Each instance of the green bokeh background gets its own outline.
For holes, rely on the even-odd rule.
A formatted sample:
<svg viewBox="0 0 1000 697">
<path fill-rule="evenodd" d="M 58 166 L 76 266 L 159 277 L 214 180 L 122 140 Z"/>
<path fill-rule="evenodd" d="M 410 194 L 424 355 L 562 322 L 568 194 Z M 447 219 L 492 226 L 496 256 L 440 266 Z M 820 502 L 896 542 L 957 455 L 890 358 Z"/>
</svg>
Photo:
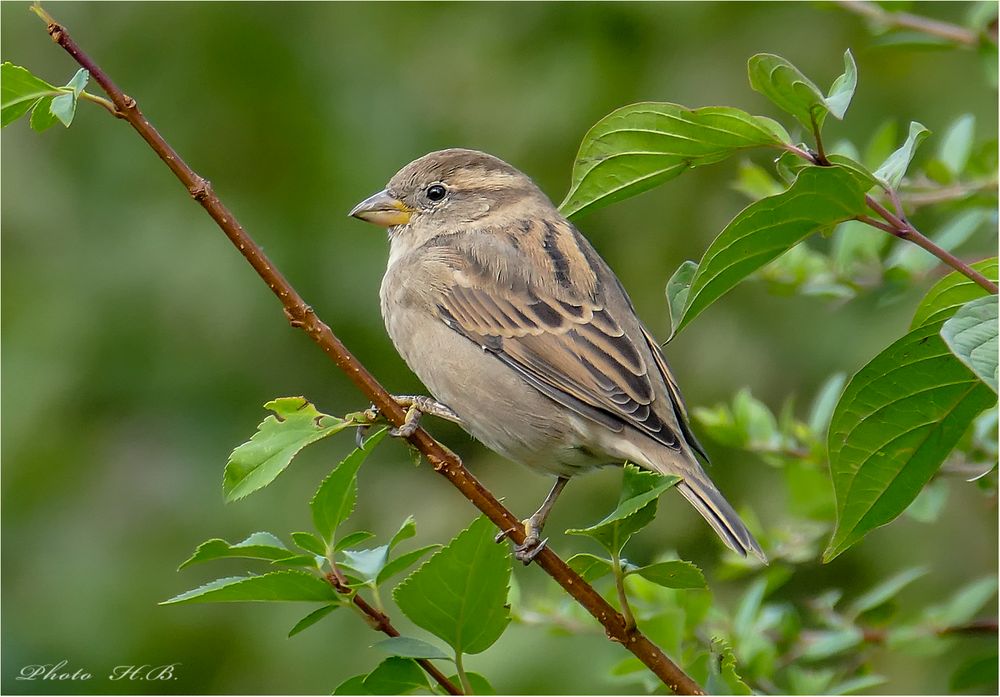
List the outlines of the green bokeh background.
<svg viewBox="0 0 1000 697">
<path fill-rule="evenodd" d="M 304 394 L 330 414 L 363 408 L 366 402 L 305 336 L 290 329 L 269 291 L 134 132 L 85 103 L 72 127 L 34 135 L 23 121 L 2 131 L 3 527 L 2 692 L 327 693 L 348 676 L 371 669 L 383 656 L 367 647 L 379 638 L 344 610 L 291 640 L 284 636 L 305 608 L 243 605 L 160 607 L 157 602 L 215 577 L 241 572 L 240 561 L 174 571 L 202 539 L 308 529 L 307 500 L 319 479 L 353 445 L 348 434 L 308 450 L 272 487 L 238 504 L 223 505 L 220 476 L 229 451 L 253 432 L 268 398 Z M 539 4 L 53 3 L 45 5 L 142 108 L 167 139 L 215 189 L 304 297 L 393 392 L 421 392 L 384 333 L 376 299 L 387 250 L 384 234 L 345 215 L 406 162 L 432 149 L 459 145 L 492 152 L 529 173 L 557 201 L 565 194 L 575 151 L 588 127 L 619 105 L 642 100 L 734 106 L 780 118 L 747 84 L 744 62 L 756 51 L 778 52 L 825 86 L 840 72 L 843 49 L 855 52 L 861 80 L 846 124 L 829 119 L 828 138 L 864 141 L 886 116 L 919 120 L 939 134 L 959 112 L 975 113 L 979 138 L 996 136 L 997 102 L 974 51 L 879 50 L 861 19 L 831 5 L 796 3 Z M 706 312 L 667 349 L 690 405 L 714 405 L 745 385 L 775 409 L 792 393 L 805 405 L 829 373 L 855 370 L 905 330 L 920 290 L 890 306 L 863 299 L 835 307 L 817 298 L 773 296 L 760 283 L 747 283 Z M 662 188 L 588 216 L 580 226 L 618 273 L 647 323 L 661 337 L 667 329 L 663 284 L 682 260 L 697 257 L 746 200 L 732 189 L 736 160 L 689 173 Z M 852 595 L 906 565 L 925 564 L 933 571 L 900 596 L 905 607 L 918 608 L 997 568 L 996 509 L 972 487 L 954 486 L 944 515 L 931 526 L 900 518 L 827 566 L 808 565 L 784 591 L 799 599 L 836 585 Z M 600 693 L 621 689 L 606 673 L 623 655 L 598 633 L 569 637 L 514 625 L 492 650 L 468 660 L 467 668 L 487 674 L 501 693 Z M 355 526 L 387 535 L 411 512 L 418 519 L 418 544 L 446 541 L 473 518 L 472 506 L 425 466 L 415 468 L 400 443 L 382 446 L 363 470 Z M 780 474 L 751 457 L 709 445 L 716 461 L 711 473 L 732 502 L 773 524 L 787 511 Z M 546 492 L 549 482 L 494 455 L 448 424 L 429 424 L 514 511 L 527 515 Z M 1 4 L 3 57 L 59 84 L 77 69 L 21 1 Z M 668 494 L 656 523 L 639 537 L 631 554 L 641 560 L 669 548 L 711 569 L 720 547 L 710 530 L 676 494 Z M 614 506 L 619 475 L 606 470 L 572 483 L 551 518 L 552 545 L 560 553 L 586 549 L 586 542 L 558 532 L 593 522 Z M 962 651 L 927 660 L 879 652 L 877 668 L 891 678 L 882 693 L 939 693 Z M 86 684 L 16 681 L 21 666 L 62 661 L 95 674 Z M 175 681 L 115 683 L 103 677 L 116 665 L 180 663 Z M 523 593 L 545 593 L 549 580 L 533 568 L 516 570 Z M 920 12 L 960 22 L 968 4 L 920 4 Z M 719 602 L 731 606 L 745 586 L 709 577 Z M 990 239 L 967 253 L 989 254 Z"/>
</svg>

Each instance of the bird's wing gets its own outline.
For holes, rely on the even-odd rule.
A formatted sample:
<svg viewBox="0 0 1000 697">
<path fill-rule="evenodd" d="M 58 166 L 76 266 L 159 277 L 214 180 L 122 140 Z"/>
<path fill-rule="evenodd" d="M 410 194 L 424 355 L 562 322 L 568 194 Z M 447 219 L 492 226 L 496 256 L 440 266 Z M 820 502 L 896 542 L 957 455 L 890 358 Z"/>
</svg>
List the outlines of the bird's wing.
<svg viewBox="0 0 1000 697">
<path fill-rule="evenodd" d="M 555 401 L 617 432 L 629 425 L 673 450 L 682 447 L 672 397 L 661 390 L 659 398 L 653 382 L 662 371 L 646 346 L 646 338 L 636 318 L 629 316 L 632 337 L 608 310 L 599 292 L 586 296 L 574 292 L 571 283 L 554 288 L 551 284 L 512 282 L 513 273 L 500 274 L 467 255 L 457 254 L 452 277 L 435 297 L 438 316 L 446 325 L 475 343 L 520 374 L 528 382 Z M 629 313 L 633 312 L 626 299 L 621 305 Z"/>
</svg>

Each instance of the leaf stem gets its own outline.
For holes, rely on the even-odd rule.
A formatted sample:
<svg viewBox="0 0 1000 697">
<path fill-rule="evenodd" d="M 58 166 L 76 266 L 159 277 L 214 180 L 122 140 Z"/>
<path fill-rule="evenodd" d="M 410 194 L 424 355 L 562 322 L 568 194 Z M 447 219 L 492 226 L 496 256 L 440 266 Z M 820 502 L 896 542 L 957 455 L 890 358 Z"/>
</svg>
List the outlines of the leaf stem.
<svg viewBox="0 0 1000 697">
<path fill-rule="evenodd" d="M 140 110 L 135 100 L 123 92 L 100 67 L 82 50 L 65 29 L 37 5 L 31 9 L 46 21 L 49 36 L 82 67 L 86 68 L 106 93 L 117 110 L 182 183 L 190 194 L 207 212 L 281 302 L 286 317 L 292 326 L 303 330 L 331 359 L 388 420 L 398 427 L 404 424 L 405 411 L 367 369 L 347 348 L 279 271 L 214 192 L 209 181 L 197 174 L 163 138 Z M 705 691 L 639 630 L 627 631 L 625 619 L 589 584 L 566 564 L 550 547 L 545 547 L 532 562 L 548 574 L 604 627 L 606 635 L 630 651 L 674 693 L 700 695 Z M 443 476 L 501 530 L 508 532 L 515 545 L 524 543 L 524 525 L 466 469 L 459 458 L 420 427 L 407 440 L 426 457 L 436 472 Z M 355 594 L 354 602 L 370 608 L 369 616 L 384 616 Z M 429 663 L 425 670 L 437 670 Z"/>
<path fill-rule="evenodd" d="M 625 575 L 621 560 L 619 551 L 612 551 L 612 565 L 616 588 L 622 614 L 625 620 L 626 628 L 630 631 L 635 631 L 637 627 L 636 621 L 629 605 L 627 595 L 624 584 L 625 579 Z"/>
<path fill-rule="evenodd" d="M 124 118 L 122 114 L 117 110 L 112 102 L 102 97 L 90 93 L 86 91 L 82 91 L 78 97 L 85 99 L 101 106 L 108 110 L 112 115 L 118 118 Z"/>
<path fill-rule="evenodd" d="M 473 694 L 470 682 L 464 668 L 463 661 L 463 653 L 460 651 L 456 651 L 455 658 L 456 671 L 465 694 L 469 695 Z"/>
</svg>

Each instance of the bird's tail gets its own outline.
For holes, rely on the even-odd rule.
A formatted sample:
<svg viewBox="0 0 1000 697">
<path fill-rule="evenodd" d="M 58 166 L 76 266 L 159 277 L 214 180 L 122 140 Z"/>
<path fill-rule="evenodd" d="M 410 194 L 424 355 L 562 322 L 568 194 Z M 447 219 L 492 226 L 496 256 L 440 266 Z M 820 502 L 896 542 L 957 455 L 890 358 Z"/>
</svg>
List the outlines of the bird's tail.
<svg viewBox="0 0 1000 697">
<path fill-rule="evenodd" d="M 759 545 L 733 508 L 707 476 L 693 455 L 688 451 L 682 455 L 685 461 L 677 464 L 678 454 L 673 454 L 671 466 L 659 464 L 661 458 L 652 458 L 651 469 L 662 473 L 681 476 L 683 480 L 677 484 L 677 489 L 695 508 L 729 547 L 744 556 L 751 552 L 766 564 L 767 559 Z"/>
</svg>

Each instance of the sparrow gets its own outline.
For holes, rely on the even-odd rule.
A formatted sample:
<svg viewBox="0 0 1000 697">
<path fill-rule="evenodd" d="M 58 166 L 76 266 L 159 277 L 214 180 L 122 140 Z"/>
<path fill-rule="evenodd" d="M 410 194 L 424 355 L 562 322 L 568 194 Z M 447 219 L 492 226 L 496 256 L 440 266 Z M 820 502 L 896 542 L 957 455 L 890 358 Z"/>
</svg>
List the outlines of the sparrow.
<svg viewBox="0 0 1000 697">
<path fill-rule="evenodd" d="M 744 556 L 749 552 L 766 561 L 760 546 L 703 469 L 697 456 L 709 459 L 691 429 L 678 385 L 656 340 L 639 319 L 624 287 L 604 260 L 527 175 L 492 155 L 468 149 L 445 149 L 422 156 L 399 170 L 382 190 L 358 204 L 349 215 L 387 229 L 390 246 L 387 267 L 380 289 L 381 312 L 389 335 L 399 354 L 436 399 L 399 398 L 411 408 L 403 435 L 413 430 L 418 412 L 430 412 L 458 422 L 468 433 L 502 456 L 556 479 L 542 506 L 525 523 L 526 541 L 514 551 L 527 565 L 545 544 L 539 537 L 551 507 L 571 476 L 602 466 L 630 462 L 657 473 L 680 476 L 677 488 L 729 547 Z"/>
</svg>

